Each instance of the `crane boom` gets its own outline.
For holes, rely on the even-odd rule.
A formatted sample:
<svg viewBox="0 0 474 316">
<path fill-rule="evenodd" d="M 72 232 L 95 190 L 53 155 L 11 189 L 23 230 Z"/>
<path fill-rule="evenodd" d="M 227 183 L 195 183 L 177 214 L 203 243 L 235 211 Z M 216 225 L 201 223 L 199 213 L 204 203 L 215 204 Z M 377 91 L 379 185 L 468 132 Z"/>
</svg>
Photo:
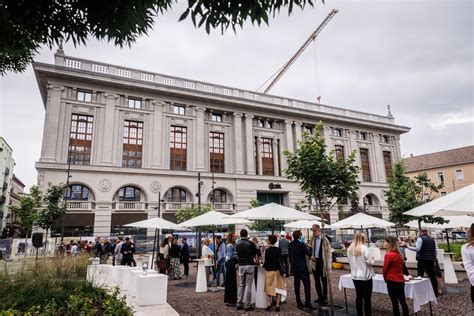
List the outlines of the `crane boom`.
<svg viewBox="0 0 474 316">
<path fill-rule="evenodd" d="M 271 89 L 283 75 L 303 52 L 309 45 L 313 41 L 314 41 L 319 34 L 322 30 L 334 16 L 338 11 L 337 9 L 333 9 L 328 15 L 315 30 L 298 50 L 289 60 L 286 64 L 285 64 L 277 71 L 276 75 L 272 76 L 274 78 L 268 86 L 263 92 L 264 94 L 268 93 Z M 270 78 L 267 82 L 271 79 Z"/>
</svg>

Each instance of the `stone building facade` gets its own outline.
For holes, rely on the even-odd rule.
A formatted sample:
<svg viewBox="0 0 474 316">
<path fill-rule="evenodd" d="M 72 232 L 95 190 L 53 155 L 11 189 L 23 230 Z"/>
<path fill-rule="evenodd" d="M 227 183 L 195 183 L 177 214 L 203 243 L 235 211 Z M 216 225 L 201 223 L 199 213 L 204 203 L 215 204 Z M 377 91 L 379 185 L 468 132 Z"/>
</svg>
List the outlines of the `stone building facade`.
<svg viewBox="0 0 474 316">
<path fill-rule="evenodd" d="M 282 174 L 287 162 L 282 152 L 286 149 L 295 150 L 305 128 L 310 130 L 321 120 L 329 149 L 336 149 L 338 155 L 347 157 L 354 149 L 357 153 L 357 163 L 360 167 L 360 202 L 366 204 L 369 212 L 385 218 L 388 217 L 382 191 L 387 189 L 386 175 L 393 163 L 400 159 L 400 135 L 410 129 L 395 124 L 393 115 L 382 116 L 244 90 L 66 56 L 59 50 L 55 56 L 55 64 L 35 63 L 34 67 L 46 112 L 41 157 L 37 162 L 38 184 L 44 188 L 49 183 L 65 183 L 69 156 L 71 189 L 66 196 L 69 200 L 69 212 L 66 221 L 66 235 L 75 233 L 104 236 L 124 231 L 123 224 L 157 216 L 158 195 L 161 194 L 160 210 L 163 217 L 174 221 L 175 210 L 197 204 L 198 176 L 200 172 L 203 182 L 201 199 L 204 204 L 213 201 L 216 210 L 232 213 L 247 209 L 251 199 L 258 198 L 261 203 L 273 201 L 292 207 L 306 196 L 298 190 L 298 184 L 290 181 Z M 338 210 L 331 213 L 331 221 L 338 221 Z"/>
<path fill-rule="evenodd" d="M 13 174 L 13 169 L 15 164 L 13 157 L 13 151 L 4 138 L 0 136 L 0 201 L 0 233 L 4 230 L 6 222 L 6 218 L 8 213 L 8 208 L 10 201 L 10 197 L 11 181 Z"/>
</svg>

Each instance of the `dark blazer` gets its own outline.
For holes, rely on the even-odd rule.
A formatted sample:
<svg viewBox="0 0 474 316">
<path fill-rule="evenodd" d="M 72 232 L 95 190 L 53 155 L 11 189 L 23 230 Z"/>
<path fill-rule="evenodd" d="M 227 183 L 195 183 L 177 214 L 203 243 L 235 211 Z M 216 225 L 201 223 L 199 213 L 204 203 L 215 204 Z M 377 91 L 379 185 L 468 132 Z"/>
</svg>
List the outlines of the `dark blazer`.
<svg viewBox="0 0 474 316">
<path fill-rule="evenodd" d="M 263 265 L 266 271 L 278 271 L 280 270 L 280 266 L 281 250 L 277 247 L 272 246 L 274 247 L 268 247 L 265 251 L 265 261 Z"/>
<path fill-rule="evenodd" d="M 189 259 L 190 254 L 189 253 L 189 247 L 187 243 L 183 243 L 181 250 L 181 255 L 183 259 Z"/>
<path fill-rule="evenodd" d="M 310 256 L 310 251 L 307 246 L 303 243 L 297 240 L 292 240 L 294 241 L 290 242 L 288 247 L 289 253 L 289 260 L 291 264 L 291 273 L 308 273 L 307 257 Z"/>
</svg>

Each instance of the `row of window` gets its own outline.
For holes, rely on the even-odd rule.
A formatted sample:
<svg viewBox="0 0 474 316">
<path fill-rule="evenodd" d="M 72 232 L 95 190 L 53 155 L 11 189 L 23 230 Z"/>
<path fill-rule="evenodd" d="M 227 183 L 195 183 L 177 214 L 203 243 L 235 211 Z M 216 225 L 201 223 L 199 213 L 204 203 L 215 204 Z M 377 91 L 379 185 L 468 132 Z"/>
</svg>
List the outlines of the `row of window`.
<svg viewBox="0 0 474 316">
<path fill-rule="evenodd" d="M 461 169 L 456 169 L 455 172 L 455 177 L 457 181 L 464 181 L 464 177 L 463 170 Z M 445 181 L 444 172 L 437 172 L 437 175 L 438 183 L 444 183 Z"/>
<path fill-rule="evenodd" d="M 83 185 L 75 184 L 76 185 L 71 185 L 65 190 L 64 197 L 66 200 L 75 201 L 87 201 L 93 198 L 90 193 L 89 188 Z M 125 186 L 120 188 L 115 199 L 122 202 L 139 202 L 141 199 L 141 191 L 139 188 L 132 186 Z M 187 191 L 181 188 L 170 188 L 165 195 L 165 202 L 183 203 L 188 201 L 188 195 Z M 215 189 L 208 197 L 208 202 L 227 203 L 228 199 L 226 191 L 218 189 Z"/>
</svg>

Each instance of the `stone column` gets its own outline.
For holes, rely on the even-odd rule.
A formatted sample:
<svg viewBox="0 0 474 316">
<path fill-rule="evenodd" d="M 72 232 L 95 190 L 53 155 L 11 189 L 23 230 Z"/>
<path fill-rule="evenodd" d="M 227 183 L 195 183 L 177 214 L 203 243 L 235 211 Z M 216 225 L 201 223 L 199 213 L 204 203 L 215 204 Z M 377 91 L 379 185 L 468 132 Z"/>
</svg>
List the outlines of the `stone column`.
<svg viewBox="0 0 474 316">
<path fill-rule="evenodd" d="M 105 165 L 113 165 L 113 142 L 112 142 L 114 130 L 115 106 L 116 99 L 117 99 L 119 95 L 106 93 L 105 96 L 106 100 L 105 101 L 106 106 L 105 111 L 105 115 L 102 137 L 102 148 L 98 149 L 102 151 L 102 159 L 101 163 Z"/>
<path fill-rule="evenodd" d="M 111 202 L 96 202 L 96 207 L 94 221 L 94 236 L 103 237 L 110 236 L 111 230 L 112 205 Z"/>
<path fill-rule="evenodd" d="M 274 176 L 280 176 L 279 171 L 278 164 L 279 166 L 279 153 L 277 143 L 278 141 L 276 137 L 274 137 L 273 140 L 273 156 L 274 172 Z"/>
<path fill-rule="evenodd" d="M 196 107 L 197 124 L 196 129 L 196 149 L 197 147 L 196 156 L 196 171 L 203 171 L 206 169 L 204 160 L 205 160 L 204 154 L 205 152 L 204 148 L 205 144 L 204 133 L 205 128 L 204 123 L 204 114 L 206 109 L 203 107 Z"/>
<path fill-rule="evenodd" d="M 246 173 L 249 174 L 255 174 L 254 151 L 254 147 L 253 124 L 253 115 L 246 114 L 245 117 L 245 127 L 246 149 Z"/>
<path fill-rule="evenodd" d="M 61 86 L 48 86 L 48 98 L 46 107 L 45 120 L 43 135 L 42 150 L 41 157 L 40 161 L 51 162 L 57 162 L 60 158 L 56 156 L 57 138 L 57 134 L 59 126 L 60 117 L 61 99 L 62 92 L 65 88 Z"/>
<path fill-rule="evenodd" d="M 360 171 L 361 171 L 362 170 L 361 165 L 359 150 L 359 148 L 356 137 L 356 131 L 352 130 L 349 130 L 347 131 L 349 135 L 350 141 L 349 140 L 350 148 L 349 153 L 351 153 L 355 150 L 356 151 L 355 164 L 357 166 L 358 166 Z M 358 180 L 361 181 L 362 181 L 362 174 L 363 173 L 359 172 L 358 175 Z"/>
<path fill-rule="evenodd" d="M 294 151 L 293 138 L 292 123 L 293 125 L 292 121 L 285 121 L 285 143 L 284 148 L 281 148 L 281 150 L 286 149 L 292 152 Z M 286 158 L 283 154 L 281 157 L 281 162 L 282 170 L 286 169 L 287 167 L 287 160 Z"/>
<path fill-rule="evenodd" d="M 261 146 L 261 138 L 260 133 L 257 137 L 257 141 L 256 148 L 257 153 L 258 175 L 263 175 L 262 164 Z"/>
<path fill-rule="evenodd" d="M 295 151 L 298 147 L 299 148 L 298 142 L 301 142 L 302 140 L 302 123 L 300 122 L 295 122 L 295 139 L 296 137 L 295 144 Z"/>
<path fill-rule="evenodd" d="M 331 150 L 335 149 L 334 148 L 334 145 L 333 140 L 331 134 L 331 128 L 327 126 L 325 126 L 323 130 L 324 132 L 325 144 L 326 142 L 327 148 L 326 153 L 329 154 Z"/>
<path fill-rule="evenodd" d="M 243 153 L 242 138 L 242 113 L 234 113 L 234 126 L 235 148 L 235 153 L 234 157 L 235 161 L 235 170 L 234 172 L 238 174 L 242 174 L 244 173 L 243 166 L 243 158 L 242 151 Z"/>
<path fill-rule="evenodd" d="M 152 137 L 153 141 L 152 148 L 152 168 L 162 168 L 163 166 L 164 153 L 161 146 L 162 140 L 163 126 L 162 122 L 163 110 L 165 103 L 157 100 L 152 100 L 152 106 L 154 111 L 152 119 L 153 121 L 153 127 Z"/>
<path fill-rule="evenodd" d="M 374 182 L 386 182 L 385 168 L 381 143 L 381 139 L 380 135 L 377 134 L 375 138 L 374 145 L 374 167 L 377 171 L 377 177 Z"/>
<path fill-rule="evenodd" d="M 394 157 L 392 159 L 393 162 L 396 163 L 402 159 L 400 149 L 400 136 L 396 136 L 395 139 L 395 146 Z"/>
</svg>

